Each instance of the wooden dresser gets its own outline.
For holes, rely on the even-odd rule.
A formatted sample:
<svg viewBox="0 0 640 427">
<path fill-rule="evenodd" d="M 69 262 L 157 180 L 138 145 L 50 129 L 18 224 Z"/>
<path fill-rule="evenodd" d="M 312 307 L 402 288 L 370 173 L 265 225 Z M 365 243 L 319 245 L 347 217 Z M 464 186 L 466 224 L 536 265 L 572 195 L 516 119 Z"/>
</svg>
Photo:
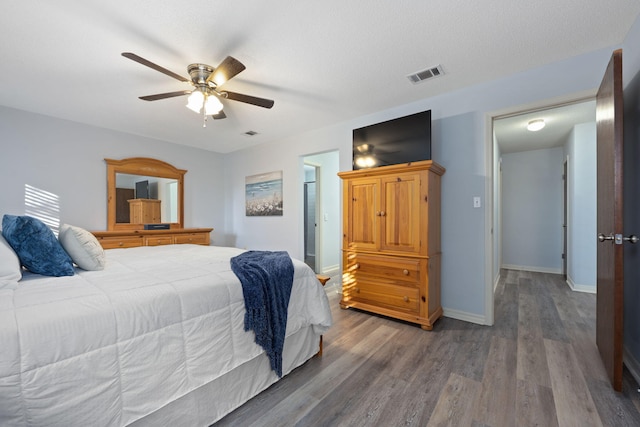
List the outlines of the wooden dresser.
<svg viewBox="0 0 640 427">
<path fill-rule="evenodd" d="M 104 249 L 125 248 L 143 246 L 154 246 L 172 244 L 189 244 L 210 245 L 210 232 L 214 229 L 210 228 L 175 228 L 164 230 L 125 230 L 103 231 L 96 231 L 92 232 L 96 237 Z"/>
<path fill-rule="evenodd" d="M 423 329 L 431 330 L 435 321 L 442 316 L 440 297 L 440 265 L 441 259 L 440 214 L 441 177 L 445 171 L 443 167 L 432 161 L 417 162 L 353 171 L 342 172 L 338 174 L 343 180 L 343 296 L 340 303 L 342 308 L 352 307 L 420 324 Z"/>
</svg>

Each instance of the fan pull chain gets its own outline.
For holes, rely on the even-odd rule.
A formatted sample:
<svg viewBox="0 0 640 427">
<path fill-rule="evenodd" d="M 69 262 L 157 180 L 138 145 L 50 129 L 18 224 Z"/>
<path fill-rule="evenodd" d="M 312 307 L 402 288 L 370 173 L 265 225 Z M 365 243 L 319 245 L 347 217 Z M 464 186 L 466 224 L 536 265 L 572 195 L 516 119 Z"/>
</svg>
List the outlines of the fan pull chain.
<svg viewBox="0 0 640 427">
<path fill-rule="evenodd" d="M 203 128 L 206 128 L 207 117 L 205 109 L 204 108 L 202 109 L 203 113 Z"/>
</svg>

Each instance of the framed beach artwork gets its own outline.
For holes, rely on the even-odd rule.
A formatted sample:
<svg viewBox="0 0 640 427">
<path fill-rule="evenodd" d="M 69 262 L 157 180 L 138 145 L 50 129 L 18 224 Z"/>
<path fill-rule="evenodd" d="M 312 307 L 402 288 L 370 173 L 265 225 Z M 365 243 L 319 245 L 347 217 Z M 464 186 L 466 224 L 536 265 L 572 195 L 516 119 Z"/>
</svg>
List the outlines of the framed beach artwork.
<svg viewBox="0 0 640 427">
<path fill-rule="evenodd" d="M 282 177 L 282 171 L 276 171 L 267 173 L 249 176 L 245 178 L 245 186 L 246 216 L 283 216 Z"/>
</svg>

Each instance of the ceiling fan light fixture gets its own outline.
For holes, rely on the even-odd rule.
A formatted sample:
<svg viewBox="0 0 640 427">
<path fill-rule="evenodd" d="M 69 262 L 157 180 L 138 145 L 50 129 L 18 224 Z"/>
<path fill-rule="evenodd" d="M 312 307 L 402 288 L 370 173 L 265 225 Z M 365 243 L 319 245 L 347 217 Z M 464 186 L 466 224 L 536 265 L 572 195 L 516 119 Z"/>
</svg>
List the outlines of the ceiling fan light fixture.
<svg viewBox="0 0 640 427">
<path fill-rule="evenodd" d="M 185 95 L 189 95 L 186 107 L 198 114 L 203 114 L 204 127 L 206 127 L 207 116 L 211 116 L 216 120 L 227 118 L 219 97 L 269 109 L 273 107 L 274 101 L 272 100 L 234 92 L 222 92 L 217 89 L 246 68 L 241 62 L 229 55 L 216 67 L 198 63 L 190 64 L 187 68 L 190 79 L 184 77 L 130 52 L 123 52 L 122 56 L 182 82 L 191 84 L 194 88 L 190 90 L 183 90 L 138 97 L 145 101 L 153 101 Z"/>
<path fill-rule="evenodd" d="M 188 102 L 186 107 L 195 112 L 199 114 L 202 109 L 205 97 L 203 93 L 199 90 L 194 90 L 188 98 Z"/>
<path fill-rule="evenodd" d="M 214 115 L 219 113 L 223 109 L 223 105 L 218 98 L 214 95 L 208 95 L 204 103 L 205 113 L 207 115 Z"/>
<path fill-rule="evenodd" d="M 533 132 L 538 131 L 545 127 L 545 123 L 544 119 L 536 119 L 528 122 L 527 128 L 528 130 Z"/>
</svg>

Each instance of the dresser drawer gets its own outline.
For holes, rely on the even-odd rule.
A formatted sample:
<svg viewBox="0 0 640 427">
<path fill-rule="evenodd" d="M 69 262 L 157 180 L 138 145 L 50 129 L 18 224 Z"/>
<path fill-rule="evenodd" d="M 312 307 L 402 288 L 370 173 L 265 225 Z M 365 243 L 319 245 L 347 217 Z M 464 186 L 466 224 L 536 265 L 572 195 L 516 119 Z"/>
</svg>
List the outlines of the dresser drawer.
<svg viewBox="0 0 640 427">
<path fill-rule="evenodd" d="M 381 283 L 360 281 L 354 283 L 346 289 L 345 296 L 350 300 L 377 305 L 378 306 L 401 310 L 413 313 L 417 313 L 419 309 L 419 292 L 418 288 Z"/>
<path fill-rule="evenodd" d="M 169 245 L 174 243 L 174 239 L 173 236 L 146 236 L 145 239 L 146 246 L 150 246 Z"/>
<path fill-rule="evenodd" d="M 209 238 L 207 233 L 191 233 L 189 234 L 181 234 L 175 235 L 174 240 L 175 244 L 192 244 L 209 245 Z"/>
<path fill-rule="evenodd" d="M 426 264 L 426 260 L 412 258 L 394 257 L 355 253 L 351 253 L 348 257 L 347 262 L 347 269 L 357 281 L 360 278 L 369 278 L 373 277 L 394 283 L 412 285 L 416 285 L 420 283 L 421 279 L 421 264 Z"/>
<path fill-rule="evenodd" d="M 100 243 L 104 249 L 125 248 L 138 247 L 144 245 L 143 236 L 115 236 L 113 237 L 99 237 L 98 239 Z"/>
</svg>

